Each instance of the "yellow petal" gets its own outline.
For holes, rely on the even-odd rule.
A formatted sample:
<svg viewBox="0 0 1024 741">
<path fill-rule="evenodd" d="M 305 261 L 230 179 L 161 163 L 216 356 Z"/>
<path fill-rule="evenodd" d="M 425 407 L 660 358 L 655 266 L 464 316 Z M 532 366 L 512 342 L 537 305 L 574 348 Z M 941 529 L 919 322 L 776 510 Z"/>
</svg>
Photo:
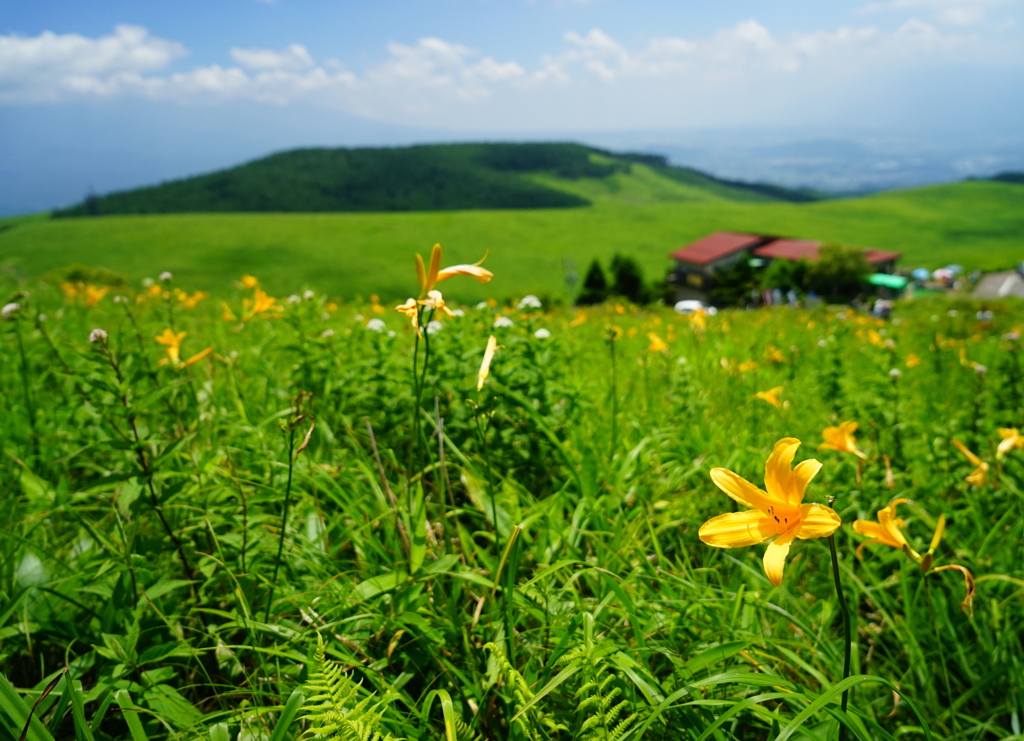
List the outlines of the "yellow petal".
<svg viewBox="0 0 1024 741">
<path fill-rule="evenodd" d="M 800 445 L 800 441 L 794 438 L 782 438 L 776 443 L 770 456 L 765 465 L 765 487 L 769 495 L 773 498 L 788 503 L 787 493 L 790 489 L 790 482 L 792 475 L 791 464 L 796 452 Z"/>
<path fill-rule="evenodd" d="M 867 520 L 856 520 L 853 524 L 853 529 L 856 533 L 874 538 L 880 541 L 886 537 L 886 531 L 879 523 Z"/>
<path fill-rule="evenodd" d="M 699 530 L 699 536 L 702 542 L 710 546 L 724 548 L 753 545 L 763 542 L 775 533 L 771 520 L 758 510 L 748 510 L 743 512 L 722 514 L 707 520 Z"/>
<path fill-rule="evenodd" d="M 791 488 L 789 492 L 789 500 L 791 504 L 798 504 L 802 501 L 809 483 L 822 468 L 822 464 L 815 459 L 808 459 L 798 464 L 792 471 L 791 484 Z"/>
<path fill-rule="evenodd" d="M 763 568 L 770 582 L 775 586 L 780 586 L 782 582 L 785 563 L 795 531 L 790 531 L 778 537 L 768 545 L 763 557 Z"/>
<path fill-rule="evenodd" d="M 210 354 L 213 350 L 213 346 L 210 346 L 189 358 L 183 363 L 183 367 L 188 367 L 195 363 L 200 361 Z"/>
<path fill-rule="evenodd" d="M 801 506 L 801 525 L 796 535 L 799 539 L 821 538 L 831 536 L 841 524 L 841 518 L 832 508 L 821 504 L 807 504 Z"/>
<path fill-rule="evenodd" d="M 944 514 L 941 514 L 931 541 L 928 553 L 934 553 L 938 546 L 944 533 L 946 518 Z"/>
<path fill-rule="evenodd" d="M 427 283 L 425 290 L 430 291 L 434 286 L 438 279 L 438 272 L 440 268 L 440 263 L 442 255 L 442 249 L 440 244 L 435 244 L 432 250 L 430 264 L 426 279 Z"/>
<path fill-rule="evenodd" d="M 767 511 L 775 502 L 763 491 L 736 474 L 724 468 L 716 468 L 711 470 L 710 475 L 713 482 L 725 493 L 739 503 L 749 508 Z"/>
<path fill-rule="evenodd" d="M 493 277 L 493 273 L 490 271 L 477 265 L 462 264 L 448 267 L 439 271 L 437 277 L 437 283 L 458 275 L 476 278 L 482 284 L 487 284 Z"/>
<path fill-rule="evenodd" d="M 982 462 L 980 458 L 968 449 L 958 440 L 954 439 L 952 442 L 969 461 L 976 466 L 981 466 Z"/>
<path fill-rule="evenodd" d="M 421 288 L 421 292 L 424 293 L 429 290 L 427 287 L 427 280 L 426 271 L 422 257 L 417 253 L 415 256 L 415 261 L 418 280 Z"/>
<path fill-rule="evenodd" d="M 478 374 L 478 378 L 477 391 L 481 390 L 489 374 L 489 369 L 495 352 L 497 348 L 496 336 L 491 335 L 486 346 L 483 358 Z"/>
</svg>

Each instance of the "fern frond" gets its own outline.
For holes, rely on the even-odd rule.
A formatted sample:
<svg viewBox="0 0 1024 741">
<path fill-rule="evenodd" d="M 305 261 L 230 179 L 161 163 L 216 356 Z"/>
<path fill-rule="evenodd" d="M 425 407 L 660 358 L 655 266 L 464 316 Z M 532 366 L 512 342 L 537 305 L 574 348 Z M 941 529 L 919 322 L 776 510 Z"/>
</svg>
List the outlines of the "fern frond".
<svg viewBox="0 0 1024 741">
<path fill-rule="evenodd" d="M 326 658 L 326 647 L 319 633 L 317 647 L 314 653 L 314 668 L 305 687 L 310 697 L 304 707 L 303 719 L 309 724 L 308 736 L 333 741 L 403 741 L 392 736 L 382 725 L 387 702 L 372 692 L 359 701 L 358 697 L 360 686 L 349 678 L 340 664 Z"/>
</svg>

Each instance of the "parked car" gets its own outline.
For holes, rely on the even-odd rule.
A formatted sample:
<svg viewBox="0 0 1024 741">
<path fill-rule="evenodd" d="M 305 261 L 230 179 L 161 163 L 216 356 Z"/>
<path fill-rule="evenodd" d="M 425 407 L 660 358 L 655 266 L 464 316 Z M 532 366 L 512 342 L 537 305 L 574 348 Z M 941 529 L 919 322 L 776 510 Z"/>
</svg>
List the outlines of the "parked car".
<svg viewBox="0 0 1024 741">
<path fill-rule="evenodd" d="M 687 315 L 698 312 L 702 312 L 709 315 L 713 315 L 717 314 L 717 308 L 713 306 L 708 306 L 699 300 L 693 299 L 685 299 L 677 302 L 674 306 L 674 311 L 680 314 Z"/>
</svg>

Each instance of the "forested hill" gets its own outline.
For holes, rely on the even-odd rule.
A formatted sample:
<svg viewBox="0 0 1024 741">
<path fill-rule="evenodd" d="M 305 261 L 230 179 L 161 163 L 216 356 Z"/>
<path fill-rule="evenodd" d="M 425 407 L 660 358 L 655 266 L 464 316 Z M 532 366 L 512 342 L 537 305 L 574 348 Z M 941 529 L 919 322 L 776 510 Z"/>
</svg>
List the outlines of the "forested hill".
<svg viewBox="0 0 1024 741">
<path fill-rule="evenodd" d="M 601 180 L 630 173 L 636 165 L 653 170 L 661 178 L 713 191 L 717 196 L 739 200 L 816 201 L 817 194 L 775 186 L 724 181 L 691 169 L 670 166 L 662 156 L 617 154 L 573 143 L 473 143 L 425 145 L 400 148 L 300 149 L 278 153 L 233 168 L 142 188 L 90 197 L 77 206 L 53 213 L 55 217 L 119 214 L 217 212 L 365 212 L 561 208 L 589 205 L 588 198 L 557 186 L 585 180 Z"/>
</svg>

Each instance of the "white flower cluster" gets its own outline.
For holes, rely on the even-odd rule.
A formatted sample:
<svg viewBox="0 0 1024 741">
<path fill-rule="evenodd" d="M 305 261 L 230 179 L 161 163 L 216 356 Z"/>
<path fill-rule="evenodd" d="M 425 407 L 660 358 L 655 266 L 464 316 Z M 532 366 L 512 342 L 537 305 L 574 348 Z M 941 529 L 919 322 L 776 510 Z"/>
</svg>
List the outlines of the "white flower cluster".
<svg viewBox="0 0 1024 741">
<path fill-rule="evenodd" d="M 366 329 L 377 333 L 381 333 L 386 329 L 386 325 L 384 321 L 378 318 L 371 318 L 365 325 Z"/>
<path fill-rule="evenodd" d="M 7 319 L 11 318 L 14 314 L 20 310 L 20 304 L 11 302 L 5 305 L 0 310 L 0 315 L 3 319 Z"/>
<path fill-rule="evenodd" d="M 514 322 L 510 318 L 502 316 L 498 316 L 495 320 L 492 327 L 499 328 L 505 328 L 514 326 Z"/>
<path fill-rule="evenodd" d="M 525 296 L 519 301 L 517 306 L 520 310 L 528 308 L 534 309 L 538 309 L 542 308 L 542 302 L 534 295 L 530 294 Z"/>
</svg>

